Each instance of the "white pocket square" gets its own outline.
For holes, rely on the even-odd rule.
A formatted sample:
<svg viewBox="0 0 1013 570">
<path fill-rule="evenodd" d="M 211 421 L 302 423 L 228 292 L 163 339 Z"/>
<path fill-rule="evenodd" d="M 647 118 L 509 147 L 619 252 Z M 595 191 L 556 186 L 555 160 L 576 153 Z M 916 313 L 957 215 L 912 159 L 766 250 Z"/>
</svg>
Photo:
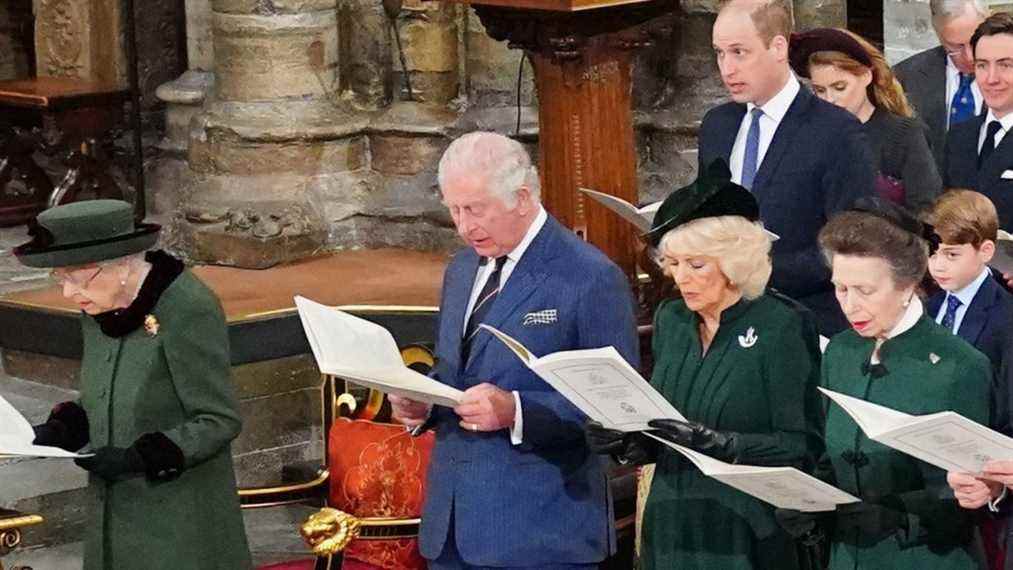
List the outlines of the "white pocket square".
<svg viewBox="0 0 1013 570">
<path fill-rule="evenodd" d="M 1013 170 L 1005 170 L 1001 175 L 1001 179 L 1008 180 L 1013 180 Z"/>
<path fill-rule="evenodd" d="M 524 326 L 530 326 L 554 324 L 558 321 L 558 313 L 556 309 L 546 309 L 528 313 L 523 317 L 522 324 Z"/>
</svg>

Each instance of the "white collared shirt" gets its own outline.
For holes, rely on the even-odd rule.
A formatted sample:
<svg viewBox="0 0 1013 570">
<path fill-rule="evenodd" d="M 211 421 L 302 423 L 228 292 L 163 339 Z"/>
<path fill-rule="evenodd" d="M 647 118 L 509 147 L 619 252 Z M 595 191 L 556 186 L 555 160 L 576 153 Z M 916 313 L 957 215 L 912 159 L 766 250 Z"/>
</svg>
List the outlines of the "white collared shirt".
<svg viewBox="0 0 1013 570">
<path fill-rule="evenodd" d="M 945 94 L 946 120 L 947 130 L 949 127 L 949 123 L 951 115 L 951 108 L 953 99 L 959 87 L 960 81 L 960 72 L 953 63 L 949 55 L 946 55 L 946 90 Z M 981 94 L 980 89 L 976 81 L 971 81 L 971 90 L 975 103 L 975 115 L 980 114 L 983 106 L 983 98 Z"/>
<path fill-rule="evenodd" d="M 519 244 L 507 254 L 507 259 L 501 270 L 499 286 L 501 290 L 504 287 L 517 264 L 532 242 L 547 221 L 547 214 L 543 207 L 539 206 L 539 211 Z M 478 297 L 495 268 L 495 259 L 490 259 L 487 263 L 478 270 L 464 320 L 463 336 L 467 328 L 467 324 Z M 513 426 L 510 431 L 511 444 L 520 445 L 523 441 L 523 418 L 521 402 L 519 392 L 513 391 L 515 403 L 515 413 Z"/>
<path fill-rule="evenodd" d="M 1001 118 L 997 118 L 990 108 L 984 122 L 981 126 L 979 134 L 978 148 L 979 154 L 983 147 L 989 123 L 996 120 L 1000 123 L 1001 127 L 997 132 L 993 140 L 994 144 L 993 148 L 997 148 L 1005 136 L 1013 125 L 1013 112 Z"/>
<path fill-rule="evenodd" d="M 778 127 L 801 89 L 801 85 L 793 73 L 789 73 L 789 78 L 780 91 L 760 108 L 764 112 L 759 121 L 760 130 L 759 145 L 756 166 L 758 171 L 762 164 L 763 160 Z M 752 120 L 752 110 L 758 106 L 752 103 L 748 103 L 746 113 L 741 122 L 729 159 L 729 165 L 732 175 L 732 181 L 737 184 L 741 184 L 747 134 Z"/>
<path fill-rule="evenodd" d="M 906 332 L 915 326 L 924 313 L 924 307 L 917 295 L 913 295 L 903 315 L 896 325 L 890 330 L 885 339 L 877 339 L 876 343 L 876 347 L 871 357 L 871 364 L 879 364 L 879 348 L 886 340 L 894 338 Z"/>
<path fill-rule="evenodd" d="M 950 332 L 956 335 L 959 330 L 968 308 L 975 296 L 986 279 L 990 278 L 990 270 L 986 266 L 979 275 L 974 280 L 964 287 L 957 291 L 953 292 L 947 292 L 946 296 L 935 318 L 936 323 L 941 324 L 946 313 L 948 298 L 952 295 L 961 301 L 956 311 L 952 330 Z"/>
</svg>

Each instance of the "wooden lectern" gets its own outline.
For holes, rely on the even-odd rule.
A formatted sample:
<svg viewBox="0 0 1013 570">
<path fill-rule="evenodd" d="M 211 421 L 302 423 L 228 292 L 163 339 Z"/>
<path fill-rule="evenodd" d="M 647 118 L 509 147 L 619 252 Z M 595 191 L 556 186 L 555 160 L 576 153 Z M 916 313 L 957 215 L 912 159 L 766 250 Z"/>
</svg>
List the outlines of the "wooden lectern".
<svg viewBox="0 0 1013 570">
<path fill-rule="evenodd" d="M 632 118 L 632 51 L 647 44 L 642 24 L 678 9 L 679 0 L 469 0 L 492 39 L 509 41 L 509 47 L 525 49 L 534 66 L 539 103 L 540 161 L 543 201 L 548 211 L 581 236 L 600 248 L 632 277 L 635 269 L 635 249 L 633 227 L 576 190 L 582 186 L 612 194 L 636 205 L 638 200 L 635 145 Z"/>
</svg>

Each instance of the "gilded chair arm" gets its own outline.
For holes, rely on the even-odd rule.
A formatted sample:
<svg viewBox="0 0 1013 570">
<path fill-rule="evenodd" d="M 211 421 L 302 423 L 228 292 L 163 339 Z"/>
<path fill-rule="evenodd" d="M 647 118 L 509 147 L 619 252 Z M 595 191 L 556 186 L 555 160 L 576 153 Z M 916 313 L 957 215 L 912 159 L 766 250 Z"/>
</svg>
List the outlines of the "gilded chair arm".
<svg viewBox="0 0 1013 570">
<path fill-rule="evenodd" d="M 300 503 L 320 498 L 322 489 L 326 489 L 330 474 L 328 469 L 319 469 L 315 478 L 309 481 L 298 483 L 278 486 L 247 488 L 242 488 L 238 491 L 241 507 L 245 509 L 252 508 L 261 508 Z"/>
<path fill-rule="evenodd" d="M 334 508 L 324 508 L 309 517 L 300 528 L 300 533 L 315 555 L 322 557 L 331 556 L 343 551 L 353 540 L 385 540 L 417 537 L 421 518 L 375 517 L 358 517 Z"/>
</svg>

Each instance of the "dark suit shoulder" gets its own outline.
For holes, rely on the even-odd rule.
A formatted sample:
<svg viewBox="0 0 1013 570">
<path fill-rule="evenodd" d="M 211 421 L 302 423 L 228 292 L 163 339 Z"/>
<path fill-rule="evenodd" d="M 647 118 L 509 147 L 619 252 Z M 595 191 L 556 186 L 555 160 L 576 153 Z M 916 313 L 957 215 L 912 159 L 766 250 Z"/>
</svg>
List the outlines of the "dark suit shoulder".
<svg viewBox="0 0 1013 570">
<path fill-rule="evenodd" d="M 850 112 L 836 105 L 813 96 L 812 95 L 808 112 L 810 120 L 816 127 L 829 128 L 840 128 L 859 129 L 861 124 L 855 116 Z M 824 137 L 824 133 L 819 136 Z"/>
<path fill-rule="evenodd" d="M 903 83 L 909 75 L 918 72 L 923 72 L 932 67 L 938 64 L 940 60 L 943 60 L 945 66 L 945 53 L 940 45 L 915 54 L 894 65 L 893 70 L 898 77 Z"/>
</svg>

